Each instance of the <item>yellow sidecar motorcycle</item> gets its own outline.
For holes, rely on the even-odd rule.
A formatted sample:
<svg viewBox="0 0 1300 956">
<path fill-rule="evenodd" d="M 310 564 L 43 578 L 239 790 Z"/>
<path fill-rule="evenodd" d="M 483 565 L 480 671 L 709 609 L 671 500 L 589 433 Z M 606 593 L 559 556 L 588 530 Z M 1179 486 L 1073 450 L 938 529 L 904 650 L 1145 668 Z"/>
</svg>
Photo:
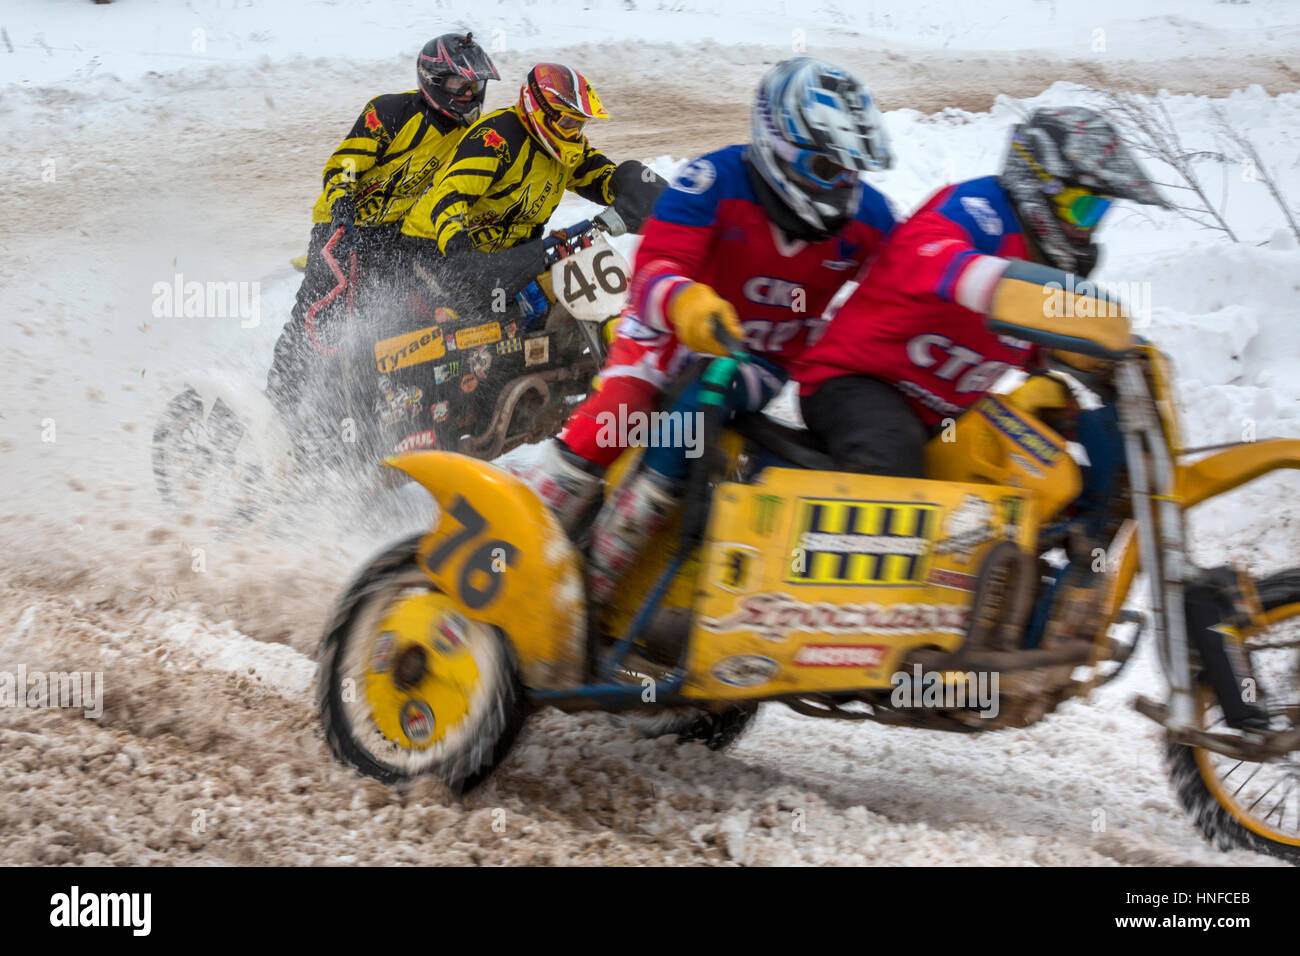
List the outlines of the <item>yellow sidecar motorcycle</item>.
<svg viewBox="0 0 1300 956">
<path fill-rule="evenodd" d="M 725 746 L 744 730 L 761 701 L 781 701 L 801 714 L 961 732 L 1025 727 L 1119 674 L 1144 631 L 1151 631 L 1169 688 L 1161 701 L 1139 697 L 1134 706 L 1165 728 L 1171 779 L 1184 806 L 1209 838 L 1300 860 L 1300 794 L 1293 788 L 1300 742 L 1300 569 L 1257 580 L 1229 569 L 1198 570 L 1186 559 L 1184 511 L 1272 470 L 1300 467 L 1300 439 L 1243 444 L 1194 460 L 1182 452 L 1168 365 L 1157 348 L 1135 339 L 1119 305 L 1097 294 L 1084 320 L 1045 317 L 1043 285 L 1064 276 L 1032 265 L 1003 280 L 986 320 L 995 331 L 1036 343 L 1054 357 L 1009 395 L 985 395 L 927 448 L 927 481 L 837 473 L 803 433 L 760 415 L 707 422 L 706 454 L 695 461 L 679 519 L 651 542 L 610 607 L 588 608 L 582 555 L 527 485 L 491 464 L 448 452 L 413 454 L 388 461 L 428 489 L 439 506 L 434 529 L 399 542 L 369 563 L 340 600 L 321 646 L 318 697 L 325 735 L 335 756 L 360 772 L 390 783 L 430 773 L 460 792 L 482 781 L 505 757 L 530 710 L 543 706 L 615 712 L 644 731 Z M 1221 596 L 1223 645 L 1206 649 L 1188 631 L 1189 594 Z M 1257 718 L 1233 721 L 1209 658 L 1227 646 Z M 1147 575 L 1150 611 L 1124 610 L 1137 572 Z M 1081 468 L 1053 422 L 1069 421 L 1089 461 Z M 611 489 L 636 466 L 630 450 L 610 472 Z"/>
</svg>

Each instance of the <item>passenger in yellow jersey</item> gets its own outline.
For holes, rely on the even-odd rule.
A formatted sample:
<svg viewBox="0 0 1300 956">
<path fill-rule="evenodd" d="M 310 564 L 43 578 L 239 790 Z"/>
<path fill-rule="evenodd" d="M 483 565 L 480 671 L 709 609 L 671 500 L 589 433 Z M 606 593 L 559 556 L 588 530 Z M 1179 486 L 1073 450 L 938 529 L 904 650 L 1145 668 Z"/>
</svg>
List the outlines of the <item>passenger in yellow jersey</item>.
<svg viewBox="0 0 1300 956">
<path fill-rule="evenodd" d="M 322 192 L 313 209 L 313 226 L 304 275 L 290 319 L 277 342 L 268 381 L 268 394 L 281 413 L 290 413 L 298 406 L 303 378 L 320 345 L 319 328 L 343 311 L 355 289 L 342 289 L 331 263 L 352 283 L 363 270 L 388 268 L 395 254 L 401 219 L 450 160 L 464 131 L 480 118 L 488 79 L 500 79 L 493 63 L 471 35 L 445 34 L 426 43 L 417 60 L 418 90 L 380 95 L 370 101 L 324 167 Z"/>
<path fill-rule="evenodd" d="M 463 135 L 453 157 L 404 219 L 402 233 L 413 253 L 427 265 L 434 249 L 446 259 L 438 282 L 459 294 L 488 294 L 493 288 L 503 288 L 509 300 L 544 269 L 542 239 L 544 227 L 567 190 L 600 205 L 613 205 L 632 231 L 637 231 L 666 183 L 636 160 L 616 165 L 588 142 L 584 131 L 589 120 L 609 118 L 599 96 L 582 74 L 560 64 L 540 63 L 528 73 L 516 105 L 487 114 Z"/>
</svg>

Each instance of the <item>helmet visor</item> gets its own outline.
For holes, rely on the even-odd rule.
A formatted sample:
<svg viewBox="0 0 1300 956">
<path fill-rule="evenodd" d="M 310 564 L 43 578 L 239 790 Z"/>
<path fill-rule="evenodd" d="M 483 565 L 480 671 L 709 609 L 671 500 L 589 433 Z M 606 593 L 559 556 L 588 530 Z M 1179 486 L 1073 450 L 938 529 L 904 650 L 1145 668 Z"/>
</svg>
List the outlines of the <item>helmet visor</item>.
<svg viewBox="0 0 1300 956">
<path fill-rule="evenodd" d="M 857 172 L 837 163 L 825 153 L 809 149 L 800 149 L 789 159 L 780 160 L 787 174 L 793 178 L 802 186 L 813 192 L 835 190 L 850 186 L 857 180 Z"/>
<path fill-rule="evenodd" d="M 1092 229 L 1098 224 L 1111 205 L 1111 199 L 1096 194 L 1086 189 L 1074 187 L 1064 190 L 1053 198 L 1054 203 L 1059 217 L 1067 223 L 1082 229 Z"/>
<path fill-rule="evenodd" d="M 575 140 L 579 138 L 588 119 L 587 117 L 569 113 L 561 113 L 554 121 L 554 126 L 558 135 L 569 140 Z"/>
<path fill-rule="evenodd" d="M 470 100 L 480 95 L 486 89 L 486 80 L 470 79 L 460 76 L 449 76 L 444 80 L 443 87 L 449 95 L 457 99 L 463 99 Z"/>
</svg>

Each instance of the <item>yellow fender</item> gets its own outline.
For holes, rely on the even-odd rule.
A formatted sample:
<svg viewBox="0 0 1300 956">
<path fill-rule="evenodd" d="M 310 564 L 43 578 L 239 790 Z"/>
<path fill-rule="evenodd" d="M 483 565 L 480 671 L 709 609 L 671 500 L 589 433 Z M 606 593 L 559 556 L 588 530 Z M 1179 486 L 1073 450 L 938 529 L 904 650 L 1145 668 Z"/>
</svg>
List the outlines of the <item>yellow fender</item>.
<svg viewBox="0 0 1300 956">
<path fill-rule="evenodd" d="M 1180 464 L 1176 466 L 1175 496 L 1184 510 L 1236 488 L 1270 472 L 1284 468 L 1300 469 L 1300 439 L 1275 439 L 1234 446 L 1189 464 Z M 1112 622 L 1119 613 L 1140 564 L 1131 518 L 1116 536 L 1114 546 L 1120 554 L 1110 556 L 1115 565 L 1115 576 L 1108 600 L 1108 621 Z"/>
<path fill-rule="evenodd" d="M 1234 446 L 1187 465 L 1180 465 L 1177 470 L 1176 494 L 1185 509 L 1233 489 L 1267 473 L 1282 468 L 1300 469 L 1300 439 L 1275 439 Z"/>
<path fill-rule="evenodd" d="M 481 461 L 454 453 L 430 451 L 386 459 L 386 464 L 404 472 L 430 492 L 440 509 L 437 521 L 418 549 L 421 567 L 437 587 L 468 618 L 498 626 L 514 646 L 525 685 L 539 690 L 575 686 L 581 679 L 586 631 L 585 597 L 579 555 L 549 509 L 532 490 L 512 474 Z"/>
</svg>

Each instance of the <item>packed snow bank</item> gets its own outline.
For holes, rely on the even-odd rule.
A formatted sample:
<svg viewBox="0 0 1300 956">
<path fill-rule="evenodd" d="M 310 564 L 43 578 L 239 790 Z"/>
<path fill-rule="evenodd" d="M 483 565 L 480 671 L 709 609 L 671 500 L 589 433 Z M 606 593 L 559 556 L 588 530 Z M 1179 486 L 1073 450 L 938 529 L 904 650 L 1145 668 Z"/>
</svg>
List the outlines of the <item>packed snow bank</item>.
<svg viewBox="0 0 1300 956">
<path fill-rule="evenodd" d="M 633 41 L 687 45 L 703 42 L 758 45 L 777 54 L 838 47 L 891 46 L 921 50 L 1046 50 L 1105 63 L 1108 58 L 1148 59 L 1282 49 L 1300 41 L 1300 7 L 1288 0 L 1256 0 L 1248 4 L 1228 4 L 1215 0 L 1148 0 L 1137 10 L 1131 0 L 1093 0 L 1087 4 L 1038 0 L 1005 0 L 975 5 L 942 0 L 832 0 L 812 6 L 790 0 L 678 0 L 671 5 L 645 0 L 510 0 L 488 7 L 474 0 L 443 0 L 434 7 L 419 0 L 279 0 L 232 4 L 218 0 L 195 0 L 181 5 L 163 0 L 127 0 L 101 5 L 82 0 L 10 0 L 0 23 L 8 40 L 0 39 L 0 68 L 4 82 L 87 86 L 109 76 L 130 79 L 144 73 L 251 64 L 263 60 L 346 56 L 353 61 L 412 55 L 428 37 L 454 29 L 471 29 L 495 52 Z M 694 67 L 707 81 L 709 61 Z"/>
</svg>

